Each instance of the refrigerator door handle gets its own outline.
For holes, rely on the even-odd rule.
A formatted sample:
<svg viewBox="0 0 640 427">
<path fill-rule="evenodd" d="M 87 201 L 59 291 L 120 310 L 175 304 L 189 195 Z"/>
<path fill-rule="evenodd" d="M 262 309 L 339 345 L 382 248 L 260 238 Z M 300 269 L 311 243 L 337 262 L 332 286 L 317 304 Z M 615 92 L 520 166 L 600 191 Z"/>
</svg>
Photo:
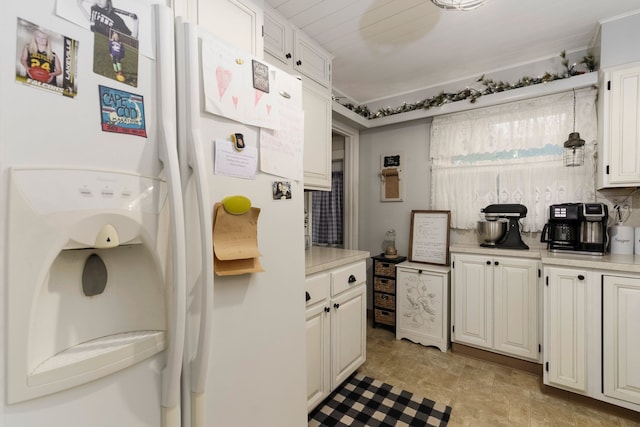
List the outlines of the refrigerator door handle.
<svg viewBox="0 0 640 427">
<path fill-rule="evenodd" d="M 188 154 L 190 165 L 194 172 L 199 215 L 202 262 L 202 291 L 202 304 L 200 316 L 199 333 L 196 352 L 191 365 L 191 386 L 195 407 L 197 408 L 204 392 L 206 382 L 212 330 L 213 290 L 214 279 L 212 229 L 212 208 L 209 201 L 206 168 L 204 161 L 205 156 L 200 137 L 200 130 L 197 125 L 197 121 L 191 119 L 200 115 L 200 93 L 198 28 L 193 24 L 187 23 L 183 26 L 185 33 L 185 47 L 186 57 L 190 58 L 186 63 L 186 81 L 188 105 L 187 112 Z M 195 419 L 203 415 L 201 410 L 196 410 Z"/>
<path fill-rule="evenodd" d="M 175 72 L 174 34 L 173 14 L 171 8 L 155 3 L 153 10 L 155 16 L 157 49 L 157 83 L 159 126 L 158 150 L 160 158 L 166 170 L 171 215 L 171 238 L 173 242 L 173 287 L 168 326 L 169 343 L 166 353 L 166 364 L 162 372 L 162 383 L 163 427 L 180 426 L 180 379 L 185 338 L 186 304 L 186 246 L 183 202 L 179 166 L 177 155 L 176 109 Z"/>
</svg>

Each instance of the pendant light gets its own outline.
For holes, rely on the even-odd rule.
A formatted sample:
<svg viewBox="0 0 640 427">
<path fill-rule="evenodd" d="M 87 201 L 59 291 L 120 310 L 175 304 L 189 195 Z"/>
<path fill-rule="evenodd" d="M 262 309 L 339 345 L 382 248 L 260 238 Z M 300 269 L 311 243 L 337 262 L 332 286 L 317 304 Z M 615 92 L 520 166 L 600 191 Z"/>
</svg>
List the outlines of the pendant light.
<svg viewBox="0 0 640 427">
<path fill-rule="evenodd" d="M 584 162 L 585 141 L 580 138 L 580 133 L 575 131 L 576 113 L 576 101 L 575 88 L 573 91 L 573 132 L 570 133 L 568 140 L 564 142 L 564 165 L 568 167 L 578 166 L 582 166 Z"/>
<path fill-rule="evenodd" d="M 489 0 L 431 0 L 433 4 L 445 10 L 457 10 L 461 11 L 472 10 L 477 8 L 485 4 Z"/>
</svg>

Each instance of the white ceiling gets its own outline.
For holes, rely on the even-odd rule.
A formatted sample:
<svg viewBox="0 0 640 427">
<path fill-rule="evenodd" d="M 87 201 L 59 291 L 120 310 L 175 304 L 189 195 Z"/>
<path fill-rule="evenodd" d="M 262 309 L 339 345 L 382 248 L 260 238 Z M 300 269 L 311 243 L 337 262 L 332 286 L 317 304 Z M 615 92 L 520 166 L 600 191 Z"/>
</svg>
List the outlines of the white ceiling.
<svg viewBox="0 0 640 427">
<path fill-rule="evenodd" d="M 489 0 L 487 4 L 473 11 L 443 11 L 432 4 L 430 0 L 264 0 L 333 55 L 333 85 L 336 90 L 361 104 L 456 81 L 477 78 L 485 74 L 491 79 L 490 72 L 549 58 L 557 58 L 563 50 L 568 53 L 582 51 L 592 46 L 597 32 L 598 21 L 640 9 L 640 0 Z"/>
</svg>

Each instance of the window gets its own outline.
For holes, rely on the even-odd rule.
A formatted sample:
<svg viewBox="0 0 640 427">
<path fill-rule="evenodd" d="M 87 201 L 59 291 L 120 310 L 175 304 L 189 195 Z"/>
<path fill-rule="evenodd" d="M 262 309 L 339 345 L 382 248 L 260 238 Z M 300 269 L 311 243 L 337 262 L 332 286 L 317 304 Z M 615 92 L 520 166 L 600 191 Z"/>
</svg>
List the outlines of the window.
<svg viewBox="0 0 640 427">
<path fill-rule="evenodd" d="M 520 203 L 527 207 L 528 213 L 522 222 L 523 231 L 540 231 L 548 220 L 548 205 L 567 202 L 595 202 L 595 144 L 597 135 L 596 88 L 575 90 L 576 101 L 575 128 L 586 142 L 585 165 L 577 167 L 565 167 L 563 163 L 563 143 L 574 129 L 574 91 L 567 92 L 496 106 L 435 117 L 431 126 L 432 196 L 432 209 L 451 210 L 451 228 L 472 229 L 482 217 L 479 210 L 492 203 Z"/>
</svg>

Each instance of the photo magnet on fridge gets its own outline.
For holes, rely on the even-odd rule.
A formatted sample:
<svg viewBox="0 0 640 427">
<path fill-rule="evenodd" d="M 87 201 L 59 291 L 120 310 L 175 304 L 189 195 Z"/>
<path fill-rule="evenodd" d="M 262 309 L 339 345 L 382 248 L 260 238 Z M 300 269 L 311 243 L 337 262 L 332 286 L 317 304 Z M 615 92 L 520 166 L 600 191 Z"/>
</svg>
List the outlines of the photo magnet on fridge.
<svg viewBox="0 0 640 427">
<path fill-rule="evenodd" d="M 145 125 L 144 105 L 143 96 L 99 85 L 99 91 L 102 131 L 127 134 L 145 137 L 147 136 Z"/>
<path fill-rule="evenodd" d="M 24 19 L 18 18 L 16 40 L 17 38 L 16 65 L 16 81 L 63 95 L 69 97 L 73 97 L 77 94 L 76 71 L 78 41 L 41 27 Z"/>
<path fill-rule="evenodd" d="M 113 7 L 112 0 L 93 1 L 81 1 L 82 6 L 89 4 L 89 14 L 91 25 L 91 29 L 94 33 L 94 72 L 137 88 L 138 72 L 138 14 Z"/>
</svg>

